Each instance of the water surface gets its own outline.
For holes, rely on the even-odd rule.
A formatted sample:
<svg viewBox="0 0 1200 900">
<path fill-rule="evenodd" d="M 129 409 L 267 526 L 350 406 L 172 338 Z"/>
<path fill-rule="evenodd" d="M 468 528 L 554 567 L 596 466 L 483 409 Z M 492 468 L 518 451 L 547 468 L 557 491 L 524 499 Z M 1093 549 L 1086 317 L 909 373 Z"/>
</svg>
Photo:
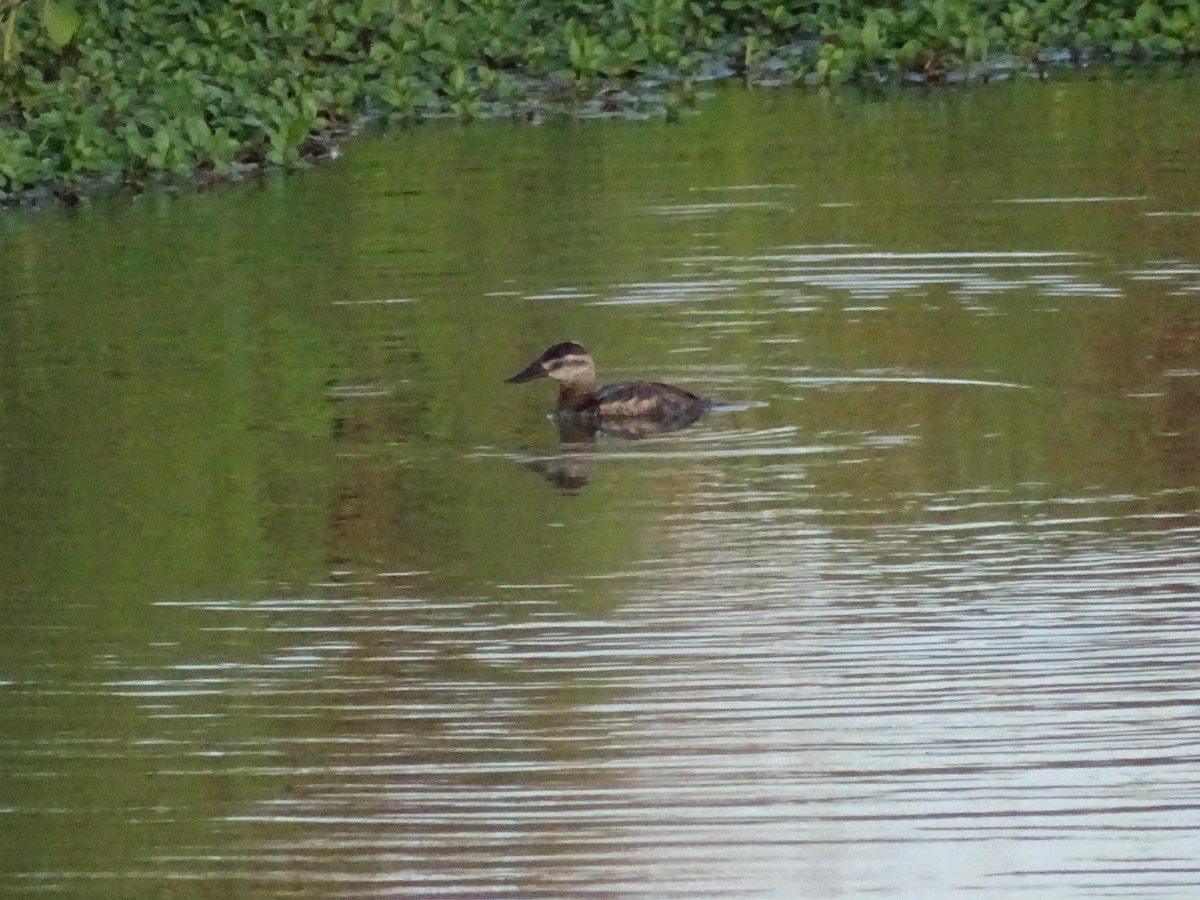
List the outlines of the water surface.
<svg viewBox="0 0 1200 900">
<path fill-rule="evenodd" d="M 725 89 L 684 122 L 436 125 L 357 141 L 337 166 L 197 196 L 121 200 L 66 214 L 0 220 L 0 715 L 0 892 L 14 896 L 311 897 L 1194 896 L 1200 807 L 1199 751 L 1200 193 L 1194 80 L 1057 82 L 868 97 Z M 593 349 L 604 377 L 669 379 L 733 404 L 683 432 L 563 445 L 547 416 L 551 387 L 501 383 L 547 345 L 570 337 Z"/>
</svg>

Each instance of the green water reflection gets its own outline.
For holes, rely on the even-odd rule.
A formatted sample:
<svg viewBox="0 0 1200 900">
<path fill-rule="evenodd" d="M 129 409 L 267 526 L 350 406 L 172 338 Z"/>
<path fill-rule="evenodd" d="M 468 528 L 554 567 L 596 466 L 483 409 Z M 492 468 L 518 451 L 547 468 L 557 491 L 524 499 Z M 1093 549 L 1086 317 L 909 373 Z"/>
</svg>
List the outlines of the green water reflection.
<svg viewBox="0 0 1200 900">
<path fill-rule="evenodd" d="M 561 612 L 586 620 L 615 614 L 644 560 L 671 560 L 663 519 L 694 514 L 716 482 L 768 487 L 779 473 L 774 457 L 697 452 L 722 447 L 721 435 L 793 428 L 801 445 L 858 442 L 852 465 L 814 453 L 803 491 L 781 504 L 842 513 L 849 525 L 925 517 L 913 496 L 978 489 L 1030 501 L 1032 516 L 1060 497 L 1130 496 L 1144 513 L 1194 513 L 1200 462 L 1199 180 L 1200 116 L 1194 80 L 1019 84 L 870 98 L 724 90 L 684 122 L 436 126 L 359 140 L 334 167 L 195 197 L 122 199 L 70 214 L 0 220 L 0 589 L 6 621 L 0 637 L 1 884 L 32 893 L 64 886 L 80 896 L 128 896 L 128 873 L 152 879 L 176 851 L 247 852 L 256 830 L 225 818 L 297 785 L 220 748 L 261 745 L 262 763 L 323 761 L 279 742 L 346 728 L 336 708 L 270 720 L 223 687 L 182 701 L 154 699 L 140 680 L 183 664 L 278 658 L 297 638 L 272 631 L 271 610 L 230 630 L 188 601 L 405 595 L 463 604 L 423 624 L 475 628 L 530 616 L 511 596 L 531 584 Z M 652 375 L 753 406 L 655 444 L 644 458 L 619 443 L 601 443 L 586 487 L 557 491 L 520 460 L 556 452 L 546 392 L 501 383 L 545 345 L 568 336 L 589 345 L 612 377 Z M 1053 279 L 963 299 L 955 277 L 864 295 L 837 285 L 788 287 L 764 256 L 846 245 L 886 254 L 1055 253 L 1095 291 L 1055 292 Z M 430 652 L 430 677 L 520 685 L 521 671 L 472 663 L 447 638 Z M 431 760 L 454 745 L 417 713 L 398 724 Z M 577 683 L 564 674 L 550 719 L 532 730 L 569 728 Z M 178 895 L 227 896 L 232 881 L 177 885 Z M 424 671 L 392 672 L 365 658 L 345 665 L 416 684 Z M 537 753 L 568 756 L 579 748 L 548 742 Z M 310 624 L 344 624 L 322 607 Z M 396 624 L 386 608 L 363 623 Z M 157 716 L 183 701 L 189 716 Z"/>
</svg>

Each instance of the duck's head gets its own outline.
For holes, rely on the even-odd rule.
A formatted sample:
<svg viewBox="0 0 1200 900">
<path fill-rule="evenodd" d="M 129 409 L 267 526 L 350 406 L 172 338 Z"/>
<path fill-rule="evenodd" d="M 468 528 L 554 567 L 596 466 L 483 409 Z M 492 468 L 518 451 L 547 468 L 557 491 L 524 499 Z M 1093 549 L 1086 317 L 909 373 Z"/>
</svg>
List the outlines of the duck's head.
<svg viewBox="0 0 1200 900">
<path fill-rule="evenodd" d="M 567 341 L 551 346 L 525 368 L 516 374 L 506 379 L 506 383 L 520 383 L 543 377 L 550 377 L 562 383 L 590 387 L 595 383 L 595 370 L 593 361 L 587 350 L 578 343 Z"/>
</svg>

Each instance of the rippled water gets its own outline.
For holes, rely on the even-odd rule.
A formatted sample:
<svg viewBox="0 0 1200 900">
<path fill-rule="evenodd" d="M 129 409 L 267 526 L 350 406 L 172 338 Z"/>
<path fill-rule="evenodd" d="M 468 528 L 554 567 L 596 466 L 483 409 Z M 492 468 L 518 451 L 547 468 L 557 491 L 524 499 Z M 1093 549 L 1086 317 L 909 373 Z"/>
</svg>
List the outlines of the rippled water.
<svg viewBox="0 0 1200 900">
<path fill-rule="evenodd" d="M 10 896 L 203 897 L 1194 896 L 1200 823 L 1200 626 L 1200 183 L 1194 177 L 1194 84 L 1096 81 L 870 99 L 725 91 L 685 123 L 437 127 L 356 144 L 344 164 L 255 188 L 0 223 L 0 499 L 5 627 L 0 633 L 0 892 Z M 592 347 L 604 376 L 667 378 L 723 401 L 693 428 L 637 440 L 561 441 L 547 415 L 551 387 L 501 383 L 548 344 L 568 337 Z"/>
</svg>

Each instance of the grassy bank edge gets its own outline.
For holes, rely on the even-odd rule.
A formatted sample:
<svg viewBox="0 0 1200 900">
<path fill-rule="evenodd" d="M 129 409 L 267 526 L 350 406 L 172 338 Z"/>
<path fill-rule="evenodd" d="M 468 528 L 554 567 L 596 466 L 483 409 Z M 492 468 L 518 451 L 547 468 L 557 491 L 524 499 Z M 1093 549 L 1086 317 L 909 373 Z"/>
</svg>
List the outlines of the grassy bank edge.
<svg viewBox="0 0 1200 900">
<path fill-rule="evenodd" d="M 196 0 L 101 0 L 75 8 L 65 0 L 0 0 L 0 204 L 32 206 L 76 202 L 87 193 L 164 183 L 205 185 L 275 168 L 300 167 L 336 155 L 338 143 L 368 122 L 407 123 L 432 118 L 514 117 L 534 121 L 550 116 L 671 116 L 696 101 L 696 84 L 712 78 L 740 78 L 759 85 L 942 84 L 1031 73 L 1043 76 L 1058 66 L 1169 60 L 1187 65 L 1200 53 L 1200 0 L 1164 3 L 1067 0 L 998 4 L 967 0 L 901 0 L 887 4 L 815 2 L 646 0 L 602 3 L 557 0 L 235 0 L 215 6 Z"/>
</svg>

